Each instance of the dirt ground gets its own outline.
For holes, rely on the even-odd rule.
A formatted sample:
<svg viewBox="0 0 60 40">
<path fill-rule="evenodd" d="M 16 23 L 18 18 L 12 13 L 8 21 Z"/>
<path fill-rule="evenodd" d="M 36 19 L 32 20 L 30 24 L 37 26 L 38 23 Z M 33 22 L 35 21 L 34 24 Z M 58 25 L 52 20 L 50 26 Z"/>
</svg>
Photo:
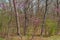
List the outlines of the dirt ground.
<svg viewBox="0 0 60 40">
<path fill-rule="evenodd" d="M 23 37 L 17 36 L 10 36 L 4 39 L 7 40 L 60 40 L 60 36 L 58 35 L 59 36 L 54 35 L 56 36 L 46 37 L 40 37 L 42 36 L 38 37 L 40 36 L 34 36 L 32 39 L 32 36 L 21 36 Z"/>
</svg>

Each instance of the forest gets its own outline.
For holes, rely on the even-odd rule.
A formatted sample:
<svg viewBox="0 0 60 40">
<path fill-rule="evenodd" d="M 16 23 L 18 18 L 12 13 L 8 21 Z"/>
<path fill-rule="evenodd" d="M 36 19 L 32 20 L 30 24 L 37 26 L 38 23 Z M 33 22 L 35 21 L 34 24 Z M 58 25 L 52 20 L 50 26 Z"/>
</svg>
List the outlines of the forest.
<svg viewBox="0 0 60 40">
<path fill-rule="evenodd" d="M 0 40 L 60 40 L 60 0 L 0 0 Z"/>
</svg>

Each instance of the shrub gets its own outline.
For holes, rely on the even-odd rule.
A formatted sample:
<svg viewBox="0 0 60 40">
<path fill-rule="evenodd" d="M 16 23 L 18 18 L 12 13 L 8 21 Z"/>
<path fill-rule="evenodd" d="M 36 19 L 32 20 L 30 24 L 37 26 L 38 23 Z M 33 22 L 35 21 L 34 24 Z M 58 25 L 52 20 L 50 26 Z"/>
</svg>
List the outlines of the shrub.
<svg viewBox="0 0 60 40">
<path fill-rule="evenodd" d="M 49 35 L 54 35 L 56 30 L 57 25 L 56 22 L 52 21 L 54 20 L 48 19 L 47 18 L 46 24 L 48 28 L 49 32 L 48 30 Z"/>
</svg>

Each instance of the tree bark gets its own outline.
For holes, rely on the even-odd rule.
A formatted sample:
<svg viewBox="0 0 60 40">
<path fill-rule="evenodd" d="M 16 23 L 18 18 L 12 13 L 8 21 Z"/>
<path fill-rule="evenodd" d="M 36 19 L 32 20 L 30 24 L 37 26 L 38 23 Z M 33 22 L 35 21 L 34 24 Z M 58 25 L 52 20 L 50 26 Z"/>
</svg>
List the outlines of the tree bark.
<svg viewBox="0 0 60 40">
<path fill-rule="evenodd" d="M 20 26 L 19 19 L 19 15 L 17 11 L 16 5 L 15 1 L 16 3 L 16 0 L 13 0 L 14 10 L 16 19 L 17 31 L 17 35 L 20 35 Z"/>
<path fill-rule="evenodd" d="M 43 20 L 41 30 L 41 35 L 43 35 L 44 28 L 47 28 L 45 26 L 46 17 L 47 11 L 47 4 L 48 0 L 46 0 L 45 12 L 43 18 Z M 46 33 L 46 29 L 45 30 L 45 35 Z"/>
<path fill-rule="evenodd" d="M 60 20 L 59 16 L 59 12 L 57 10 L 57 19 L 58 17 L 57 22 L 57 27 L 56 31 L 57 29 L 56 34 L 58 34 L 59 30 L 59 24 Z M 60 0 L 55 1 L 57 2 L 57 9 L 59 9 L 59 5 L 58 1 Z"/>
<path fill-rule="evenodd" d="M 28 25 L 27 13 L 28 8 L 26 7 L 28 4 L 28 0 L 26 0 L 25 3 L 25 10 L 24 8 L 25 20 L 24 31 L 24 35 L 26 35 L 26 32 Z"/>
</svg>

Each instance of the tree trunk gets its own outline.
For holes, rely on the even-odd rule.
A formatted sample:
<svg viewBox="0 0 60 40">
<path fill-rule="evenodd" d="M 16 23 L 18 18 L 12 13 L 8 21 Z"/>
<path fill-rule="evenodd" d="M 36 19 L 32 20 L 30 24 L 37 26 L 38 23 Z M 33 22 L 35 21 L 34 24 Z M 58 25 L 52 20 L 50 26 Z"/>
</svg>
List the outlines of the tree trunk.
<svg viewBox="0 0 60 40">
<path fill-rule="evenodd" d="M 24 31 L 24 35 L 26 35 L 26 32 L 28 25 L 27 13 L 27 9 L 29 8 L 26 7 L 28 3 L 28 0 L 26 0 L 25 3 L 25 10 L 24 8 L 25 20 Z"/>
<path fill-rule="evenodd" d="M 60 19 L 59 16 L 59 12 L 57 10 L 57 19 L 58 17 L 57 22 L 57 27 L 56 31 L 57 29 L 56 34 L 58 34 L 59 30 L 59 23 Z M 58 1 L 60 0 L 55 1 L 57 2 L 57 9 L 59 9 L 59 5 Z"/>
<path fill-rule="evenodd" d="M 19 19 L 19 15 L 17 11 L 16 5 L 15 1 L 16 3 L 16 0 L 13 0 L 14 10 L 16 19 L 17 31 L 17 35 L 20 35 L 20 26 Z"/>
<path fill-rule="evenodd" d="M 43 18 L 43 20 L 41 30 L 41 35 L 43 35 L 43 32 L 45 28 L 45 33 L 46 35 L 46 31 L 45 27 L 46 29 L 45 24 L 46 19 L 47 9 L 47 4 L 48 0 L 46 0 L 45 12 Z"/>
</svg>

